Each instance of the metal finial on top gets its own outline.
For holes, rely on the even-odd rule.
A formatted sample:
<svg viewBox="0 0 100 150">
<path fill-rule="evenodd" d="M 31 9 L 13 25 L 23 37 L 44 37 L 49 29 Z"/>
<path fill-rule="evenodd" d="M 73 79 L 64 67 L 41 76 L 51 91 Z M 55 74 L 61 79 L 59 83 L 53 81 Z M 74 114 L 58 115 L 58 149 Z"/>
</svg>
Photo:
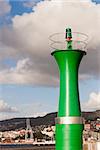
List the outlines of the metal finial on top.
<svg viewBox="0 0 100 150">
<path fill-rule="evenodd" d="M 67 50 L 72 50 L 72 33 L 71 28 L 66 28 L 66 36 L 65 36 L 67 43 Z"/>
</svg>

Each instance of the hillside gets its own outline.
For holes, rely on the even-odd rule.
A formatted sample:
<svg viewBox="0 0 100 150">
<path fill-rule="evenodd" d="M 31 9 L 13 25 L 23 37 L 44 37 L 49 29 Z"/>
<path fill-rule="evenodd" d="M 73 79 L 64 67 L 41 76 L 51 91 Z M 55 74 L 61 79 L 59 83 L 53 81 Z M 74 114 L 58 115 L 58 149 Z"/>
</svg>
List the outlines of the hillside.
<svg viewBox="0 0 100 150">
<path fill-rule="evenodd" d="M 11 119 L 0 121 L 0 131 L 4 131 L 13 130 L 26 128 L 26 118 L 15 118 Z M 54 113 L 50 113 L 42 117 L 32 118 L 30 118 L 31 124 L 32 127 L 36 126 L 45 125 L 54 125 L 55 123 L 55 118 L 57 115 L 57 114 L 55 111 Z M 90 112 L 82 112 L 82 117 L 83 117 L 87 120 L 95 120 L 96 118 L 100 118 L 100 110 L 96 110 L 98 111 Z"/>
</svg>

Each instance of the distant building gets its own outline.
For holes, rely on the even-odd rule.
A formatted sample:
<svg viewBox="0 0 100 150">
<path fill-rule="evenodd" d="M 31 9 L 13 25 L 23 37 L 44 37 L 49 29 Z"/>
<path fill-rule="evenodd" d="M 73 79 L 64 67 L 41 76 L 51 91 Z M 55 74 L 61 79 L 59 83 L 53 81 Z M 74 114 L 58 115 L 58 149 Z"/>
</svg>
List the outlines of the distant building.
<svg viewBox="0 0 100 150">
<path fill-rule="evenodd" d="M 96 129 L 99 130 L 100 130 L 100 124 L 96 124 Z"/>
<path fill-rule="evenodd" d="M 92 124 L 88 123 L 84 125 L 84 130 L 90 130 L 91 129 L 91 125 Z"/>
<path fill-rule="evenodd" d="M 25 137 L 25 141 L 27 142 L 31 141 L 29 142 L 33 142 L 33 133 L 32 128 L 30 124 L 30 119 L 26 119 L 26 124 L 27 128 L 26 126 Z"/>
</svg>

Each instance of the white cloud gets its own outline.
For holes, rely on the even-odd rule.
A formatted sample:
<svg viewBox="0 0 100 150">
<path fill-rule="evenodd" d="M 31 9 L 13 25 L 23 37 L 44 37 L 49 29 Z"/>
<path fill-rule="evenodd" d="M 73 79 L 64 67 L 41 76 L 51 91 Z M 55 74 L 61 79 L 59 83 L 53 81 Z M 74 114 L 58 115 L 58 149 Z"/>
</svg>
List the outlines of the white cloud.
<svg viewBox="0 0 100 150">
<path fill-rule="evenodd" d="M 56 77 L 53 77 L 49 75 L 51 74 L 46 74 L 44 73 L 46 72 L 42 73 L 42 78 L 40 75 L 40 71 L 38 70 L 36 70 L 36 66 L 37 65 L 33 64 L 34 63 L 30 61 L 29 58 L 24 58 L 26 59 L 19 60 L 16 65 L 15 67 L 11 67 L 10 69 L 5 69 L 0 72 L 0 83 L 6 83 L 4 84 L 8 83 L 11 84 L 9 83 L 14 84 L 12 83 L 21 84 L 28 84 L 41 85 L 46 84 L 44 85 L 51 86 L 52 84 L 52 82 L 53 82 L 54 85 L 56 85 L 57 81 Z M 51 81 L 52 81 L 51 83 L 50 81 Z"/>
<path fill-rule="evenodd" d="M 86 102 L 82 103 L 82 109 L 86 111 L 86 110 L 89 111 L 96 110 L 100 110 L 100 92 L 98 93 L 92 92 L 89 97 L 89 98 Z"/>
<path fill-rule="evenodd" d="M 50 55 L 51 50 L 49 45 L 49 41 L 48 37 L 53 33 L 58 32 L 64 32 L 64 29 L 68 26 L 72 27 L 73 31 L 77 31 L 89 34 L 90 40 L 88 46 L 87 56 L 85 56 L 80 67 L 80 78 L 85 79 L 93 77 L 99 77 L 100 73 L 100 60 L 99 62 L 100 52 L 99 48 L 100 46 L 100 29 L 99 31 L 100 23 L 100 5 L 96 5 L 88 0 L 84 2 L 79 0 L 73 1 L 68 2 L 63 0 L 53 0 L 49 1 L 39 2 L 36 7 L 32 8 L 36 11 L 28 14 L 26 13 L 20 16 L 16 15 L 13 19 L 12 29 L 5 28 L 0 31 L 0 40 L 2 45 L 2 49 L 0 59 L 4 59 L 9 58 L 17 60 L 17 64 L 15 68 L 2 69 L 0 72 L 0 83 L 19 83 L 24 84 L 24 83 L 28 84 L 39 85 L 57 85 L 58 81 L 58 73 L 57 66 L 54 60 Z M 26 57 L 29 59 L 25 62 Z M 21 64 L 23 60 L 25 64 Z M 26 64 L 30 62 L 32 64 Z M 23 66 L 19 66 L 19 64 L 22 65 Z"/>
<path fill-rule="evenodd" d="M 0 16 L 3 16 L 9 12 L 10 12 L 11 8 L 11 7 L 8 1 L 4 0 L 0 0 Z"/>
<path fill-rule="evenodd" d="M 12 107 L 7 104 L 4 100 L 0 100 L 0 112 L 11 113 L 19 112 L 18 111 L 16 107 Z"/>
</svg>

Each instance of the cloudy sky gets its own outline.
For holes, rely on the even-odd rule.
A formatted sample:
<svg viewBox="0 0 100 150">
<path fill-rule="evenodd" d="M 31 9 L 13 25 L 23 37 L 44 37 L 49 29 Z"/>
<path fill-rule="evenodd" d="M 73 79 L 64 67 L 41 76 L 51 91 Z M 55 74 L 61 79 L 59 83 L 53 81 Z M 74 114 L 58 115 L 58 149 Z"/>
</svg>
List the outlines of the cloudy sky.
<svg viewBox="0 0 100 150">
<path fill-rule="evenodd" d="M 48 37 L 52 34 L 58 32 L 64 32 L 66 27 L 71 27 L 73 31 L 85 33 L 88 35 L 87 55 L 84 57 L 80 66 L 79 75 L 80 81 L 79 79 L 80 98 L 82 110 L 90 111 L 100 109 L 100 44 L 100 1 L 96 0 L 90 1 L 92 0 L 0 0 L 0 120 L 14 117 L 33 116 L 37 116 L 44 115 L 47 113 L 57 111 L 59 94 L 59 75 L 57 66 L 51 54 L 52 49 L 51 49 Z"/>
</svg>

